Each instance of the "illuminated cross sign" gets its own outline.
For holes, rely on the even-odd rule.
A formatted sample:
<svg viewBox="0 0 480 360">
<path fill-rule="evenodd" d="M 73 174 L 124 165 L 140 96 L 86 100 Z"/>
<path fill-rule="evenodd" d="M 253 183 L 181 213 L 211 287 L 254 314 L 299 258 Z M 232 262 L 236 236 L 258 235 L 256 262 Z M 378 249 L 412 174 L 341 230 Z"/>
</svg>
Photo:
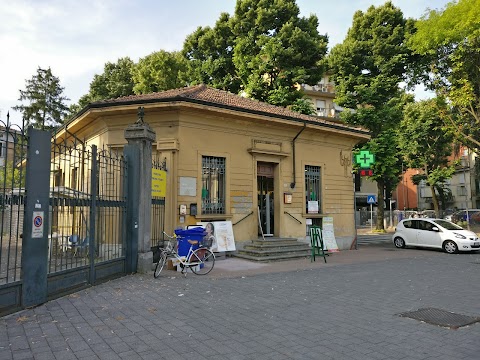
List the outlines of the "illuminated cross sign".
<svg viewBox="0 0 480 360">
<path fill-rule="evenodd" d="M 360 153 L 355 156 L 355 160 L 357 164 L 358 164 L 360 168 L 368 168 L 375 163 L 374 155 L 372 154 L 367 150 L 361 150 Z"/>
</svg>

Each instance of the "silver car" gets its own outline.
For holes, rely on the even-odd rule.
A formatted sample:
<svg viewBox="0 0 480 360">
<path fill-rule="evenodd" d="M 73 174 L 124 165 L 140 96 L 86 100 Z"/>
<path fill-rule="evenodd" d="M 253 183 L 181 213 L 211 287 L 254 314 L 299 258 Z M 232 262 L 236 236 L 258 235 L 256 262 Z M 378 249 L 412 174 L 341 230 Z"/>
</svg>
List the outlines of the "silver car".
<svg viewBox="0 0 480 360">
<path fill-rule="evenodd" d="M 480 240 L 474 232 L 467 230 L 451 222 L 441 219 L 432 219 L 419 218 L 415 219 L 405 219 L 398 223 L 395 233 L 392 238 L 394 245 L 398 248 L 403 248 L 407 246 L 413 246 L 443 249 L 446 253 L 456 253 L 460 251 L 473 251 L 480 250 Z"/>
</svg>

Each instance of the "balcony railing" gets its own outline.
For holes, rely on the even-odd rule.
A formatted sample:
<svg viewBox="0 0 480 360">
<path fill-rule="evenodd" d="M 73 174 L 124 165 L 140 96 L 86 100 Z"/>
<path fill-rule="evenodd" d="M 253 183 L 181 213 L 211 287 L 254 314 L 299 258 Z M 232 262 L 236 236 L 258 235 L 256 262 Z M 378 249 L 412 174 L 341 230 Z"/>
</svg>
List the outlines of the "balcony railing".
<svg viewBox="0 0 480 360">
<path fill-rule="evenodd" d="M 303 90 L 308 91 L 317 91 L 325 93 L 329 93 L 334 94 L 335 92 L 334 85 L 332 84 L 325 84 L 309 85 L 303 84 L 302 87 Z"/>
<path fill-rule="evenodd" d="M 339 111 L 332 107 L 328 107 L 330 108 L 317 108 L 317 116 L 328 117 L 335 118 L 339 118 L 340 111 Z"/>
</svg>

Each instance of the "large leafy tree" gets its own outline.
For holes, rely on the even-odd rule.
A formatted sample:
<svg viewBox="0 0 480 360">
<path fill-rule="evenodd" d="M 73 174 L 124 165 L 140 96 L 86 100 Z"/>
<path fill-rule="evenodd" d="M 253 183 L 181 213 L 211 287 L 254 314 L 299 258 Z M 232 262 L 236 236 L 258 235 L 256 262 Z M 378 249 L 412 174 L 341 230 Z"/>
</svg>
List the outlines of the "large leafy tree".
<svg viewBox="0 0 480 360">
<path fill-rule="evenodd" d="M 96 74 L 90 84 L 90 88 L 89 93 L 81 97 L 79 101 L 80 108 L 86 106 L 88 103 L 101 100 L 115 98 L 134 94 L 133 89 L 134 85 L 133 76 L 133 70 L 136 64 L 128 57 L 117 59 L 116 63 L 107 62 L 104 66 L 104 70 L 102 74 Z"/>
<path fill-rule="evenodd" d="M 477 152 L 480 147 L 480 0 L 461 0 L 451 2 L 442 10 L 431 10 L 421 19 L 416 23 L 418 30 L 409 40 L 408 44 L 415 52 L 423 56 L 427 61 L 423 63 L 419 76 L 421 81 L 430 89 L 435 91 L 437 95 L 445 98 L 454 111 L 443 112 L 442 117 L 446 124 L 453 128 L 459 140 Z"/>
<path fill-rule="evenodd" d="M 327 36 L 318 34 L 318 19 L 315 15 L 311 15 L 307 18 L 299 16 L 299 8 L 294 0 L 243 0 L 237 2 L 234 16 L 231 20 L 232 30 L 235 39 L 233 53 L 233 62 L 244 91 L 250 96 L 258 100 L 267 102 L 275 105 L 286 106 L 294 104 L 303 96 L 296 88 L 295 84 L 317 84 L 324 72 L 322 61 L 326 53 L 328 40 Z"/>
<path fill-rule="evenodd" d="M 50 68 L 44 69 L 38 67 L 37 72 L 30 80 L 26 80 L 26 86 L 25 90 L 20 90 L 20 96 L 19 101 L 29 103 L 15 106 L 13 109 L 21 112 L 27 126 L 31 125 L 36 128 L 54 128 L 62 124 L 69 112 L 68 107 L 64 102 L 70 100 L 63 95 L 64 88 L 60 84 L 59 78 L 54 76 Z"/>
<path fill-rule="evenodd" d="M 378 183 L 378 212 L 376 230 L 384 230 L 384 192 L 386 188 L 393 188 L 392 181 L 397 181 L 400 173 L 397 151 L 398 144 L 392 133 L 398 127 L 403 116 L 403 106 L 407 100 L 400 87 L 400 83 L 406 80 L 408 64 L 411 60 L 411 53 L 405 44 L 406 36 L 413 31 L 413 20 L 404 19 L 403 12 L 388 2 L 378 7 L 371 6 L 366 12 L 358 11 L 354 14 L 352 27 L 350 28 L 344 41 L 332 49 L 329 59 L 333 79 L 336 85 L 336 103 L 348 109 L 340 115 L 347 123 L 362 126 L 370 131 L 371 137 L 370 143 L 366 145 L 376 156 L 373 179 Z"/>
<path fill-rule="evenodd" d="M 223 12 L 213 28 L 207 27 L 200 27 L 186 39 L 182 52 L 188 60 L 188 78 L 191 83 L 203 83 L 235 93 L 241 93 L 258 100 L 281 106 L 290 107 L 294 110 L 304 113 L 312 113 L 312 108 L 303 98 L 303 93 L 296 88 L 298 84 L 316 85 L 324 73 L 324 59 L 327 49 L 327 36 L 318 34 L 318 18 L 313 15 L 307 18 L 299 16 L 299 9 L 294 0 L 238 0 L 233 17 Z"/>
<path fill-rule="evenodd" d="M 180 52 L 169 52 L 161 50 L 140 59 L 133 71 L 133 79 L 135 84 L 133 90 L 135 94 L 142 94 L 162 91 L 170 89 L 182 87 L 187 84 L 185 77 L 186 69 L 186 61 Z"/>
<path fill-rule="evenodd" d="M 453 151 L 453 144 L 454 137 L 452 132 L 445 128 L 441 119 L 443 113 L 446 105 L 439 99 L 432 99 L 409 104 L 405 107 L 404 117 L 398 133 L 403 156 L 406 164 L 409 168 L 419 169 L 421 173 L 413 178 L 414 183 L 418 183 L 424 179 L 431 189 L 433 203 L 435 212 L 438 218 L 440 209 L 439 202 L 439 195 L 443 194 L 445 181 L 451 178 L 455 171 L 455 163 L 451 162 L 449 158 Z"/>
<path fill-rule="evenodd" d="M 195 84 L 204 83 L 216 88 L 236 93 L 240 91 L 241 82 L 236 73 L 235 66 L 233 62 L 234 36 L 230 25 L 231 20 L 230 15 L 226 13 L 222 13 L 216 23 L 214 28 L 206 27 L 199 27 L 192 34 L 188 35 L 184 43 L 182 53 L 188 61 L 187 64 L 187 76 L 190 83 Z"/>
</svg>

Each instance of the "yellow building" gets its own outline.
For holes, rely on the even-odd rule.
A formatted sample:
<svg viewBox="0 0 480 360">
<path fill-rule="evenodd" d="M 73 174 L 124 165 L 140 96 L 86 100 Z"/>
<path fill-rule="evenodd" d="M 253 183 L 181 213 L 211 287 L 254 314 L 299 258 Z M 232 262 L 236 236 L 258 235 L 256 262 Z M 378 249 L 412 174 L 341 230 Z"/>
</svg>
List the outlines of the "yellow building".
<svg viewBox="0 0 480 360">
<path fill-rule="evenodd" d="M 304 240 L 309 224 L 321 224 L 321 219 L 326 216 L 333 217 L 336 240 L 340 249 L 349 249 L 353 241 L 355 232 L 353 212 L 354 196 L 351 168 L 351 151 L 354 144 L 368 139 L 368 132 L 363 129 L 346 125 L 334 118 L 329 119 L 305 115 L 201 85 L 157 93 L 126 97 L 93 103 L 81 111 L 57 136 L 75 136 L 85 141 L 88 145 L 121 150 L 126 143 L 124 132 L 127 126 L 135 122 L 138 107 L 144 107 L 145 120 L 156 133 L 156 140 L 153 146 L 153 157 L 165 161 L 168 172 L 167 183 L 165 230 L 171 233 L 175 228 L 207 221 L 231 220 L 236 243 L 257 239 L 261 227 L 264 234 L 276 237 L 291 237 Z"/>
</svg>

